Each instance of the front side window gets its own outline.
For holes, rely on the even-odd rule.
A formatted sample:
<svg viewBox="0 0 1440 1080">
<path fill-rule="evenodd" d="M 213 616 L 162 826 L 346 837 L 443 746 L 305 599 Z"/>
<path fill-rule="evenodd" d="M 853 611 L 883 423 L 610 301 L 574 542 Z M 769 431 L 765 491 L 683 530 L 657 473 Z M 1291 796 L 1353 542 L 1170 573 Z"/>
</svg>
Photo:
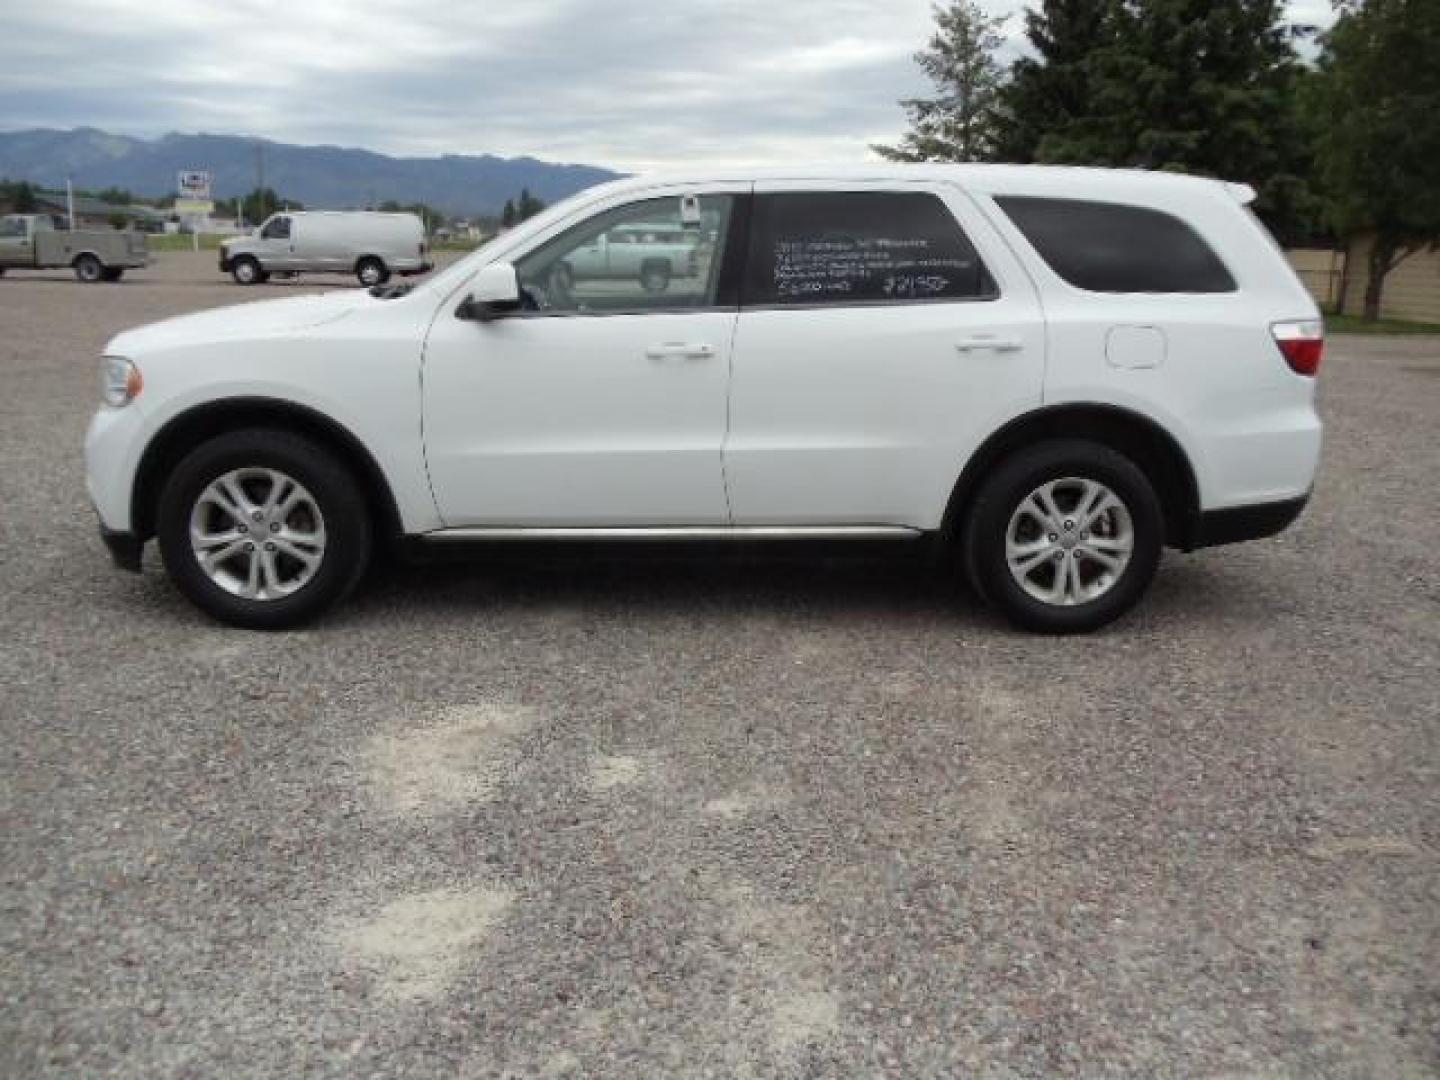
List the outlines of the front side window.
<svg viewBox="0 0 1440 1080">
<path fill-rule="evenodd" d="M 939 198 L 925 192 L 806 192 L 763 194 L 755 196 L 743 302 L 747 305 L 809 305 L 990 299 L 997 295 L 996 285 L 956 220 Z"/>
<path fill-rule="evenodd" d="M 276 217 L 267 222 L 261 233 L 263 239 L 288 239 L 290 235 L 290 219 L 286 217 Z"/>
<path fill-rule="evenodd" d="M 0 237 L 12 238 L 17 237 L 22 238 L 26 236 L 26 224 L 23 219 L 13 218 L 0 221 Z"/>
<path fill-rule="evenodd" d="M 515 261 L 526 309 L 543 314 L 564 315 L 709 308 L 717 306 L 720 276 L 734 199 L 730 195 L 663 197 L 634 203 L 599 214 Z"/>
<path fill-rule="evenodd" d="M 1219 293 L 1236 291 L 1236 282 L 1214 251 L 1185 221 L 1165 212 L 1127 204 L 1037 197 L 995 196 L 995 201 L 1049 266 L 1066 283 L 1087 291 L 1114 293 Z"/>
</svg>

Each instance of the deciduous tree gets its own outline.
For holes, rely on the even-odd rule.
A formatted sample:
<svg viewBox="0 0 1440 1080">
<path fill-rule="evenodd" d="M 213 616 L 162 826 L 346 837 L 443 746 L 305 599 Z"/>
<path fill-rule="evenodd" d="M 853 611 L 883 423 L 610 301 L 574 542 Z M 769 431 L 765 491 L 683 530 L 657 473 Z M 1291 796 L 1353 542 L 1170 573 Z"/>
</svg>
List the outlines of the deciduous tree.
<svg viewBox="0 0 1440 1080">
<path fill-rule="evenodd" d="M 1342 237 L 1372 234 L 1363 315 L 1370 320 L 1379 318 L 1385 279 L 1403 260 L 1418 251 L 1440 245 L 1440 4 L 1433 0 L 1370 0 L 1343 4 L 1337 22 L 1325 36 L 1311 103 L 1318 132 L 1318 155 L 1329 217 Z"/>
</svg>

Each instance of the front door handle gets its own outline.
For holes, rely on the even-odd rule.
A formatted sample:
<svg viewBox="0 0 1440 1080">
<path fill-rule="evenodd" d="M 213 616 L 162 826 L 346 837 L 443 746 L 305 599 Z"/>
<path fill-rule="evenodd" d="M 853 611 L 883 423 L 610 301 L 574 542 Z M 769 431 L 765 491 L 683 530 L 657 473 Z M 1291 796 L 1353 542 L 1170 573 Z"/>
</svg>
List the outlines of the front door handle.
<svg viewBox="0 0 1440 1080">
<path fill-rule="evenodd" d="M 955 342 L 955 348 L 962 353 L 967 353 L 986 350 L 998 352 L 1007 352 L 1018 351 L 1023 348 L 1023 343 L 1019 338 L 998 336 L 989 334 L 978 334 L 973 336 L 961 339 Z"/>
<path fill-rule="evenodd" d="M 701 360 L 713 358 L 715 352 L 714 347 L 703 343 L 659 343 L 647 347 L 645 354 L 648 359 L 659 361 L 680 359 Z"/>
</svg>

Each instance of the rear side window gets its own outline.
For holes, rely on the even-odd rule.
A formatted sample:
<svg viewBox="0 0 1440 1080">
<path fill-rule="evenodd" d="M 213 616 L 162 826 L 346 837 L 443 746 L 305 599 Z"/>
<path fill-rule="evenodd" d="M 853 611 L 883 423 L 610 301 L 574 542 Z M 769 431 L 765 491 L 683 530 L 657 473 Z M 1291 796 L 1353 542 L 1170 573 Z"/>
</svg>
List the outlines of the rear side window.
<svg viewBox="0 0 1440 1080">
<path fill-rule="evenodd" d="M 1090 291 L 1113 293 L 1222 293 L 1236 290 L 1235 280 L 1215 253 L 1189 225 L 1171 214 L 1138 206 L 1102 202 L 1047 198 L 996 196 L 995 201 L 1055 273 L 1072 286 Z"/>
<path fill-rule="evenodd" d="M 799 192 L 756 195 L 754 199 L 743 299 L 744 305 L 805 305 L 969 300 L 994 298 L 996 287 L 969 240 L 945 205 L 934 195 L 916 192 Z"/>
</svg>

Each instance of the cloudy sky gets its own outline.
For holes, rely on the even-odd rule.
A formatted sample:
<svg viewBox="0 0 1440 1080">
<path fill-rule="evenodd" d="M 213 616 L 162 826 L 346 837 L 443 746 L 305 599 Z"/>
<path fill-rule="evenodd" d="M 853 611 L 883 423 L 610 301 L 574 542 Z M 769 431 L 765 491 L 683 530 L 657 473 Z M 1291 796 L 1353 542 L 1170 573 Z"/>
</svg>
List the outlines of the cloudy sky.
<svg viewBox="0 0 1440 1080">
<path fill-rule="evenodd" d="M 781 159 L 856 160 L 871 141 L 891 141 L 905 126 L 897 100 L 927 89 L 910 58 L 931 32 L 930 0 L 225 0 L 0 0 L 0 128 L 93 126 L 131 135 L 202 131 L 361 147 L 405 155 L 489 152 L 639 169 L 696 161 L 746 163 Z M 1291 0 L 1292 19 L 1327 24 L 1329 0 Z M 1020 0 L 989 0 L 982 5 L 997 15 L 1020 11 Z M 1021 18 L 1014 14 L 1007 31 L 1018 40 Z"/>
</svg>

